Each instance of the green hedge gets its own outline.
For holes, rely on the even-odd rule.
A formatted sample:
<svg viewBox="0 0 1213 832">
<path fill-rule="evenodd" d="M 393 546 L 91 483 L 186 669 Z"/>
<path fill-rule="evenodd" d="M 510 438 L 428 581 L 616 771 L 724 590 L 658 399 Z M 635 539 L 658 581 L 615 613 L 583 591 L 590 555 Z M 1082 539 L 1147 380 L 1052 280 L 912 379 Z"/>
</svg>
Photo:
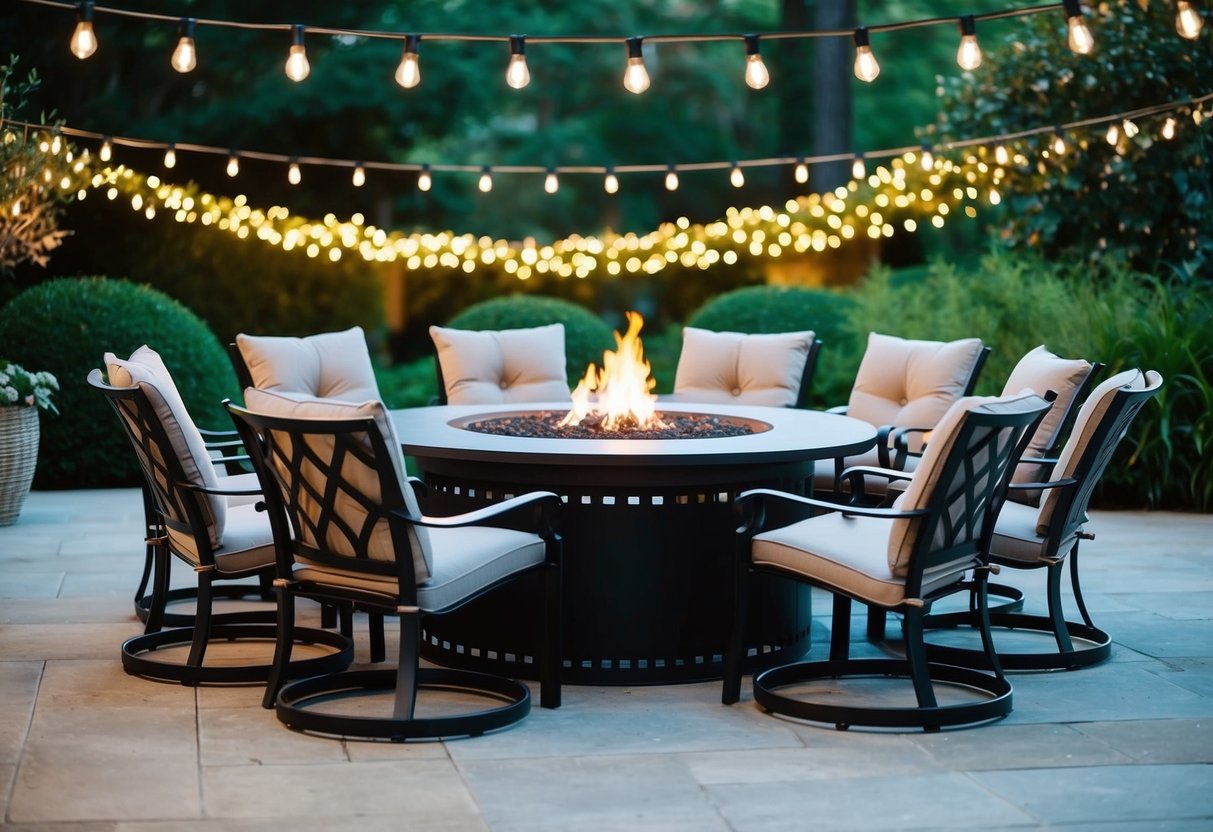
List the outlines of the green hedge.
<svg viewBox="0 0 1213 832">
<path fill-rule="evenodd" d="M 108 350 L 123 358 L 145 343 L 161 354 L 196 422 L 203 427 L 230 429 L 231 422 L 219 403 L 239 389 L 224 349 L 202 319 L 161 292 L 126 281 L 95 277 L 52 280 L 28 289 L 0 309 L 0 340 L 6 357 L 30 369 L 55 373 L 62 388 L 55 398 L 60 415 L 43 414 L 41 443 L 35 483 L 38 488 L 79 488 L 129 485 L 139 482 L 139 468 L 130 443 L 105 399 L 85 382 L 88 371 L 102 366 L 102 354 Z"/>
</svg>

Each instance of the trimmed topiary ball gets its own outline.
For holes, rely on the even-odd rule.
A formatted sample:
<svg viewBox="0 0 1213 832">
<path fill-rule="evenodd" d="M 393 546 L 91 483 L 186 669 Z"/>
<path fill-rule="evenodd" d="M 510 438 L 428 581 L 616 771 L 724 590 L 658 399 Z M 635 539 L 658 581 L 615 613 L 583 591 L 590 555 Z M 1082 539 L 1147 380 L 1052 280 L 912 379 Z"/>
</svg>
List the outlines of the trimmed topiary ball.
<svg viewBox="0 0 1213 832">
<path fill-rule="evenodd" d="M 611 328 L 588 310 L 573 303 L 552 297 L 525 295 L 510 295 L 489 300 L 469 306 L 449 321 L 447 327 L 469 330 L 493 330 L 525 328 L 562 323 L 565 329 L 566 369 L 572 387 L 584 375 L 587 365 L 591 362 L 601 366 L 603 350 L 614 348 L 615 342 Z"/>
<path fill-rule="evenodd" d="M 848 322 L 848 312 L 855 303 L 850 296 L 832 290 L 782 286 L 755 286 L 724 293 L 710 300 L 693 313 L 686 322 L 688 326 L 710 330 L 749 333 L 773 333 L 812 330 L 823 343 L 813 377 L 811 392 L 813 400 L 828 406 L 846 402 L 858 366 L 859 342 Z"/>
<path fill-rule="evenodd" d="M 82 488 L 139 484 L 140 470 L 129 440 L 107 402 L 85 380 L 89 370 L 101 367 L 106 350 L 124 358 L 144 343 L 161 354 L 195 422 L 201 427 L 220 430 L 232 427 L 220 401 L 239 392 L 233 370 L 218 339 L 198 316 L 160 291 L 126 281 L 98 277 L 57 279 L 29 288 L 0 309 L 0 341 L 6 358 L 56 374 L 62 389 L 55 399 L 61 414 L 43 416 L 35 488 Z"/>
</svg>

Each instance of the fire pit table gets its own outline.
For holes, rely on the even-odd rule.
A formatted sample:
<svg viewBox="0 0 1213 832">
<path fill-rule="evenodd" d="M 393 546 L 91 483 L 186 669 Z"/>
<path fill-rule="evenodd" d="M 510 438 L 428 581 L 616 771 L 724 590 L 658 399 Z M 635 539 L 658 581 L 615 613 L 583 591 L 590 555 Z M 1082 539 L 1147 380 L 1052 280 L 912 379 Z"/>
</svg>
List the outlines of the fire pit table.
<svg viewBox="0 0 1213 832">
<path fill-rule="evenodd" d="M 730 621 L 736 495 L 749 488 L 772 487 L 802 493 L 812 482 L 814 460 L 861 453 L 875 443 L 872 425 L 839 415 L 797 409 L 677 403 L 669 403 L 663 411 L 713 415 L 751 427 L 753 434 L 714 438 L 646 439 L 566 439 L 495 435 L 466 429 L 471 422 L 539 411 L 567 411 L 567 404 L 424 407 L 392 412 L 405 454 L 414 457 L 429 490 L 426 512 L 457 514 L 531 490 L 552 490 L 564 499 L 564 681 L 575 684 L 649 684 L 720 678 Z M 425 625 L 422 655 L 436 663 L 526 678 L 535 676 L 540 635 L 528 610 L 542 602 L 539 579 L 504 593 L 490 593 Z M 809 587 L 772 576 L 754 584 L 748 670 L 787 662 L 807 650 L 811 618 Z"/>
</svg>

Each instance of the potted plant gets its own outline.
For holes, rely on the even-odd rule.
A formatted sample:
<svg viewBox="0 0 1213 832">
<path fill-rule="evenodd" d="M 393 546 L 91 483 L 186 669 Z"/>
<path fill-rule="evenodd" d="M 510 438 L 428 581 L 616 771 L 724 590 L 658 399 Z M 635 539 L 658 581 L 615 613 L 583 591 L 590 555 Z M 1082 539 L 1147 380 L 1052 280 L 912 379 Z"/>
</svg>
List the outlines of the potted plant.
<svg viewBox="0 0 1213 832">
<path fill-rule="evenodd" d="M 29 372 L 19 365 L 0 358 L 0 525 L 10 525 L 17 520 L 33 479 L 37 458 L 39 439 L 39 410 L 58 412 L 50 396 L 60 388 L 57 379 L 49 372 Z"/>
</svg>

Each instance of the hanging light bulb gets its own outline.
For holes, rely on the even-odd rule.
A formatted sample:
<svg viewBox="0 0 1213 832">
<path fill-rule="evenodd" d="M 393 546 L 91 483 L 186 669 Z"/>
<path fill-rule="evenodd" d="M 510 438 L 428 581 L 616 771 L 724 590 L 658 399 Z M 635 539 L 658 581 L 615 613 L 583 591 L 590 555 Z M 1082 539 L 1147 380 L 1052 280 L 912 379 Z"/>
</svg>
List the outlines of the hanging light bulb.
<svg viewBox="0 0 1213 832">
<path fill-rule="evenodd" d="M 797 162 L 793 173 L 795 181 L 799 184 L 806 184 L 809 180 L 809 166 L 802 160 Z"/>
<path fill-rule="evenodd" d="M 293 160 L 289 163 L 288 172 L 288 180 L 291 185 L 298 185 L 301 181 L 301 171 L 300 166 L 297 161 Z"/>
<path fill-rule="evenodd" d="M 402 87 L 408 89 L 414 88 L 420 83 L 421 77 L 419 62 L 419 44 L 421 39 L 419 35 L 407 35 L 402 58 L 395 75 L 396 82 Z"/>
<path fill-rule="evenodd" d="M 921 153 L 920 162 L 921 166 L 924 171 L 931 171 L 934 166 L 934 158 L 930 146 L 924 143 L 921 149 Z"/>
<path fill-rule="evenodd" d="M 361 162 L 355 164 L 352 174 L 352 179 L 351 179 L 353 187 L 360 188 L 366 183 L 366 177 L 365 168 Z"/>
<path fill-rule="evenodd" d="M 418 176 L 417 185 L 419 191 L 426 192 L 430 191 L 432 187 L 432 177 L 428 165 L 422 165 L 421 169 Z"/>
<path fill-rule="evenodd" d="M 753 89 L 761 89 L 767 86 L 770 80 L 769 72 L 759 52 L 759 35 L 745 35 L 744 40 L 746 48 L 746 56 L 745 79 L 747 85 Z"/>
<path fill-rule="evenodd" d="M 179 25 L 179 39 L 171 57 L 171 65 L 178 73 L 188 73 L 196 67 L 196 52 L 194 34 L 196 21 L 193 17 L 181 18 Z"/>
<path fill-rule="evenodd" d="M 736 188 L 740 188 L 744 186 L 745 182 L 745 177 L 743 172 L 738 164 L 734 162 L 730 174 L 730 184 Z"/>
<path fill-rule="evenodd" d="M 866 82 L 873 82 L 880 72 L 880 67 L 871 49 L 868 28 L 861 26 L 856 29 L 853 36 L 856 49 L 854 65 L 854 73 L 857 78 Z"/>
<path fill-rule="evenodd" d="M 960 44 L 957 53 L 957 63 L 963 70 L 972 71 L 980 67 L 983 57 L 981 49 L 977 41 L 975 29 L 975 19 L 973 15 L 964 15 L 959 21 L 961 36 Z"/>
<path fill-rule="evenodd" d="M 103 138 L 103 141 L 98 153 L 99 159 L 103 162 L 109 162 L 112 157 L 112 144 L 111 140 L 108 136 Z"/>
<path fill-rule="evenodd" d="M 1133 138 L 1138 134 L 1139 129 L 1133 121 L 1129 119 L 1125 119 L 1122 123 L 1122 128 L 1126 138 Z"/>
<path fill-rule="evenodd" d="M 641 37 L 629 37 L 626 42 L 628 53 L 628 58 L 623 80 L 623 85 L 627 91 L 640 95 L 650 87 L 650 78 L 643 58 L 642 41 Z"/>
<path fill-rule="evenodd" d="M 1169 140 L 1173 139 L 1176 133 L 1177 123 L 1175 117 L 1167 117 L 1161 129 L 1161 134 L 1164 139 Z"/>
<path fill-rule="evenodd" d="M 234 151 L 232 151 L 229 156 L 226 167 L 226 172 L 229 177 L 236 177 L 239 173 L 239 155 Z"/>
<path fill-rule="evenodd" d="M 79 4 L 77 12 L 77 22 L 70 41 L 70 51 L 79 59 L 87 59 L 96 51 L 98 43 L 93 26 L 93 9 L 94 3 L 90 0 L 86 0 Z"/>
<path fill-rule="evenodd" d="M 1094 46 L 1094 39 L 1085 22 L 1079 0 L 1063 0 L 1063 10 L 1067 19 L 1068 33 L 1068 47 L 1077 54 L 1085 55 L 1090 53 Z"/>
<path fill-rule="evenodd" d="M 1201 13 L 1186 0 L 1177 0 L 1176 27 L 1178 34 L 1187 39 L 1194 40 L 1198 38 L 1203 27 L 1204 23 Z"/>
<path fill-rule="evenodd" d="M 1067 148 L 1063 133 L 1059 126 L 1055 130 L 1054 138 L 1051 144 L 1051 148 L 1056 155 L 1060 156 L 1065 154 Z"/>
<path fill-rule="evenodd" d="M 864 157 L 862 153 L 857 153 L 854 158 L 852 168 L 852 178 L 858 180 L 865 178 L 866 174 L 866 167 Z"/>
<path fill-rule="evenodd" d="M 175 145 L 170 143 L 167 147 L 163 159 L 163 164 L 165 168 L 171 168 L 175 167 L 176 162 Z"/>
<path fill-rule="evenodd" d="M 673 191 L 677 190 L 680 184 L 678 175 L 674 166 L 669 165 L 665 179 L 665 186 L 668 191 Z"/>
<path fill-rule="evenodd" d="M 1120 135 L 1119 126 L 1114 122 L 1109 124 L 1105 137 L 1106 142 L 1111 146 L 1115 146 L 1119 143 Z"/>
<path fill-rule="evenodd" d="M 612 168 L 608 168 L 604 181 L 604 189 L 606 193 L 611 194 L 617 193 L 619 189 L 619 182 Z"/>
<path fill-rule="evenodd" d="M 1006 166 L 1010 159 L 1009 153 L 1004 145 L 999 144 L 995 148 L 994 154 L 996 163 L 1001 166 Z"/>
<path fill-rule="evenodd" d="M 304 42 L 304 25 L 294 24 L 292 28 L 292 43 L 290 47 L 288 58 L 285 65 L 285 72 L 288 78 L 296 82 L 300 82 L 306 79 L 310 73 L 310 64 L 307 58 Z"/>
<path fill-rule="evenodd" d="M 559 182 L 557 174 L 554 170 L 549 168 L 544 183 L 544 189 L 547 194 L 555 194 L 559 189 Z"/>
<path fill-rule="evenodd" d="M 478 183 L 478 187 L 481 192 L 486 193 L 490 192 L 492 190 L 493 184 L 490 167 L 486 165 L 482 169 L 482 173 Z"/>
<path fill-rule="evenodd" d="M 510 42 L 511 57 L 507 68 L 506 77 L 507 84 L 513 89 L 522 89 L 530 83 L 530 75 L 525 55 L 525 35 L 510 35 Z"/>
</svg>

